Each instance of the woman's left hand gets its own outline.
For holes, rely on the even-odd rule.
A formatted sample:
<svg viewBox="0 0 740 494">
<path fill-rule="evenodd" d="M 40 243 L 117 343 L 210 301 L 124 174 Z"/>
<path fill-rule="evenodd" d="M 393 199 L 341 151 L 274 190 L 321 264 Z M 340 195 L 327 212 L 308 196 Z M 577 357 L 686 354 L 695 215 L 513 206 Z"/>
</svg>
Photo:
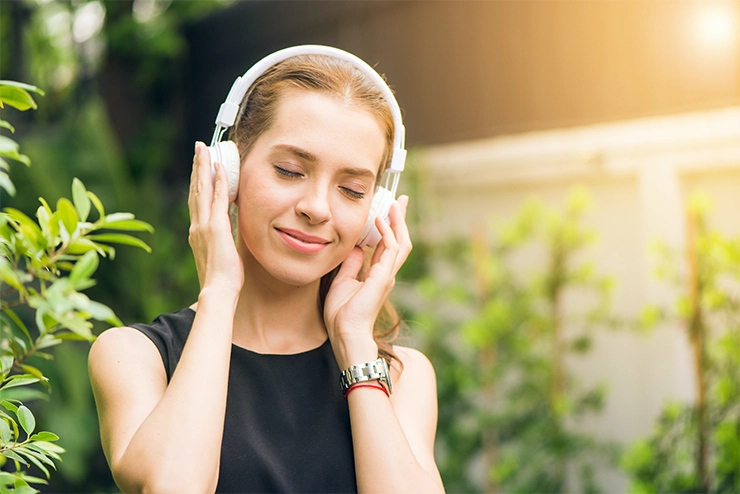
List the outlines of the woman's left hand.
<svg viewBox="0 0 740 494">
<path fill-rule="evenodd" d="M 354 365 L 372 361 L 378 358 L 378 349 L 373 337 L 374 324 L 383 305 L 395 284 L 395 276 L 411 251 L 412 246 L 405 218 L 408 201 L 408 196 L 401 196 L 391 207 L 389 213 L 390 225 L 380 218 L 376 218 L 375 223 L 381 235 L 381 240 L 373 254 L 369 269 L 362 280 L 357 279 L 363 263 L 363 250 L 359 247 L 355 247 L 342 265 L 330 288 L 325 301 L 324 318 L 337 361 L 341 369 Z"/>
</svg>

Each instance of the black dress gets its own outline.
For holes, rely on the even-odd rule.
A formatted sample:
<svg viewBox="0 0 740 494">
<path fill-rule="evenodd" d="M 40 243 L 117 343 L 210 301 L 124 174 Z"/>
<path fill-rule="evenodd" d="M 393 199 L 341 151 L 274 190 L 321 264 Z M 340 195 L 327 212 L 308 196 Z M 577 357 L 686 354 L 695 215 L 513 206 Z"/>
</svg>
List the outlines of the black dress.
<svg viewBox="0 0 740 494">
<path fill-rule="evenodd" d="M 227 402 L 217 492 L 294 492 L 298 493 L 357 492 L 348 407 L 342 396 L 339 385 L 339 370 L 328 339 L 318 348 L 297 354 L 283 355 L 260 354 L 232 345 Z M 136 324 L 132 325 L 150 338 L 159 350 L 169 380 L 173 374 L 194 320 L 195 312 L 190 309 L 183 309 L 177 312 L 161 315 L 150 325 Z M 192 432 L 192 448 L 198 448 L 198 430 Z"/>
</svg>

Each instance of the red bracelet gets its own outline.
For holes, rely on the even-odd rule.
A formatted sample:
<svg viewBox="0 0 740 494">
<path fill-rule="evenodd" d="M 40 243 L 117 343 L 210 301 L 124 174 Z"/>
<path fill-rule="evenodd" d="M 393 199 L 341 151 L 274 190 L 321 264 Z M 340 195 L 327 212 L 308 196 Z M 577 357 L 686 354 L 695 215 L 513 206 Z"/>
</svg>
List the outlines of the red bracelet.
<svg viewBox="0 0 740 494">
<path fill-rule="evenodd" d="M 379 384 L 369 384 L 359 383 L 353 385 L 347 389 L 344 393 L 344 398 L 346 401 L 350 392 L 355 389 L 365 387 L 378 389 L 382 390 L 389 398 L 389 393 L 386 388 Z"/>
</svg>

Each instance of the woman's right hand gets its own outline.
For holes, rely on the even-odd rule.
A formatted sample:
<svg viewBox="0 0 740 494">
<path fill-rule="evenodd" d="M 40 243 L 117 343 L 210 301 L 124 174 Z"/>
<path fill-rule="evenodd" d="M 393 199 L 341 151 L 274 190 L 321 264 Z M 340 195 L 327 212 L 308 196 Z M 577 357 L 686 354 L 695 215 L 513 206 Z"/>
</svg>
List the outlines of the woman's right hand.
<svg viewBox="0 0 740 494">
<path fill-rule="evenodd" d="M 215 163 L 216 174 L 215 185 L 212 178 L 209 153 L 204 143 L 196 142 L 188 201 L 190 216 L 189 241 L 195 260 L 201 291 L 208 286 L 217 286 L 221 289 L 231 289 L 238 293 L 241 289 L 244 279 L 243 264 L 234 242 L 229 214 L 228 185 L 227 174 L 222 164 Z"/>
</svg>

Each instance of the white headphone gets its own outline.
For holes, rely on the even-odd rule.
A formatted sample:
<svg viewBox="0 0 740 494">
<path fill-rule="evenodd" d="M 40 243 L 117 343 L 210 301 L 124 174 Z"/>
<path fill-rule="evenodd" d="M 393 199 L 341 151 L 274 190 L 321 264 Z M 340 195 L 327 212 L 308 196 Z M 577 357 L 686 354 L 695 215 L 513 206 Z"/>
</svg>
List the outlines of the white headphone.
<svg viewBox="0 0 740 494">
<path fill-rule="evenodd" d="M 390 107 L 395 127 L 392 157 L 389 166 L 384 174 L 383 185 L 376 187 L 369 215 L 357 245 L 375 247 L 382 238 L 375 224 L 375 217 L 382 217 L 387 223 L 390 206 L 395 200 L 400 174 L 404 170 L 406 154 L 405 145 L 405 129 L 403 125 L 400 108 L 392 92 L 381 76 L 365 62 L 354 55 L 336 48 L 318 45 L 301 45 L 280 50 L 267 56 L 255 64 L 242 76 L 237 78 L 233 84 L 225 101 L 221 106 L 215 121 L 216 126 L 209 151 L 211 163 L 217 161 L 223 164 L 227 172 L 230 202 L 235 200 L 239 184 L 240 158 L 236 144 L 232 141 L 222 141 L 223 133 L 233 125 L 240 110 L 240 105 L 245 95 L 255 81 L 271 67 L 291 57 L 302 55 L 326 55 L 350 62 L 358 69 L 375 82 Z M 215 176 L 215 168 L 211 171 Z"/>
</svg>

